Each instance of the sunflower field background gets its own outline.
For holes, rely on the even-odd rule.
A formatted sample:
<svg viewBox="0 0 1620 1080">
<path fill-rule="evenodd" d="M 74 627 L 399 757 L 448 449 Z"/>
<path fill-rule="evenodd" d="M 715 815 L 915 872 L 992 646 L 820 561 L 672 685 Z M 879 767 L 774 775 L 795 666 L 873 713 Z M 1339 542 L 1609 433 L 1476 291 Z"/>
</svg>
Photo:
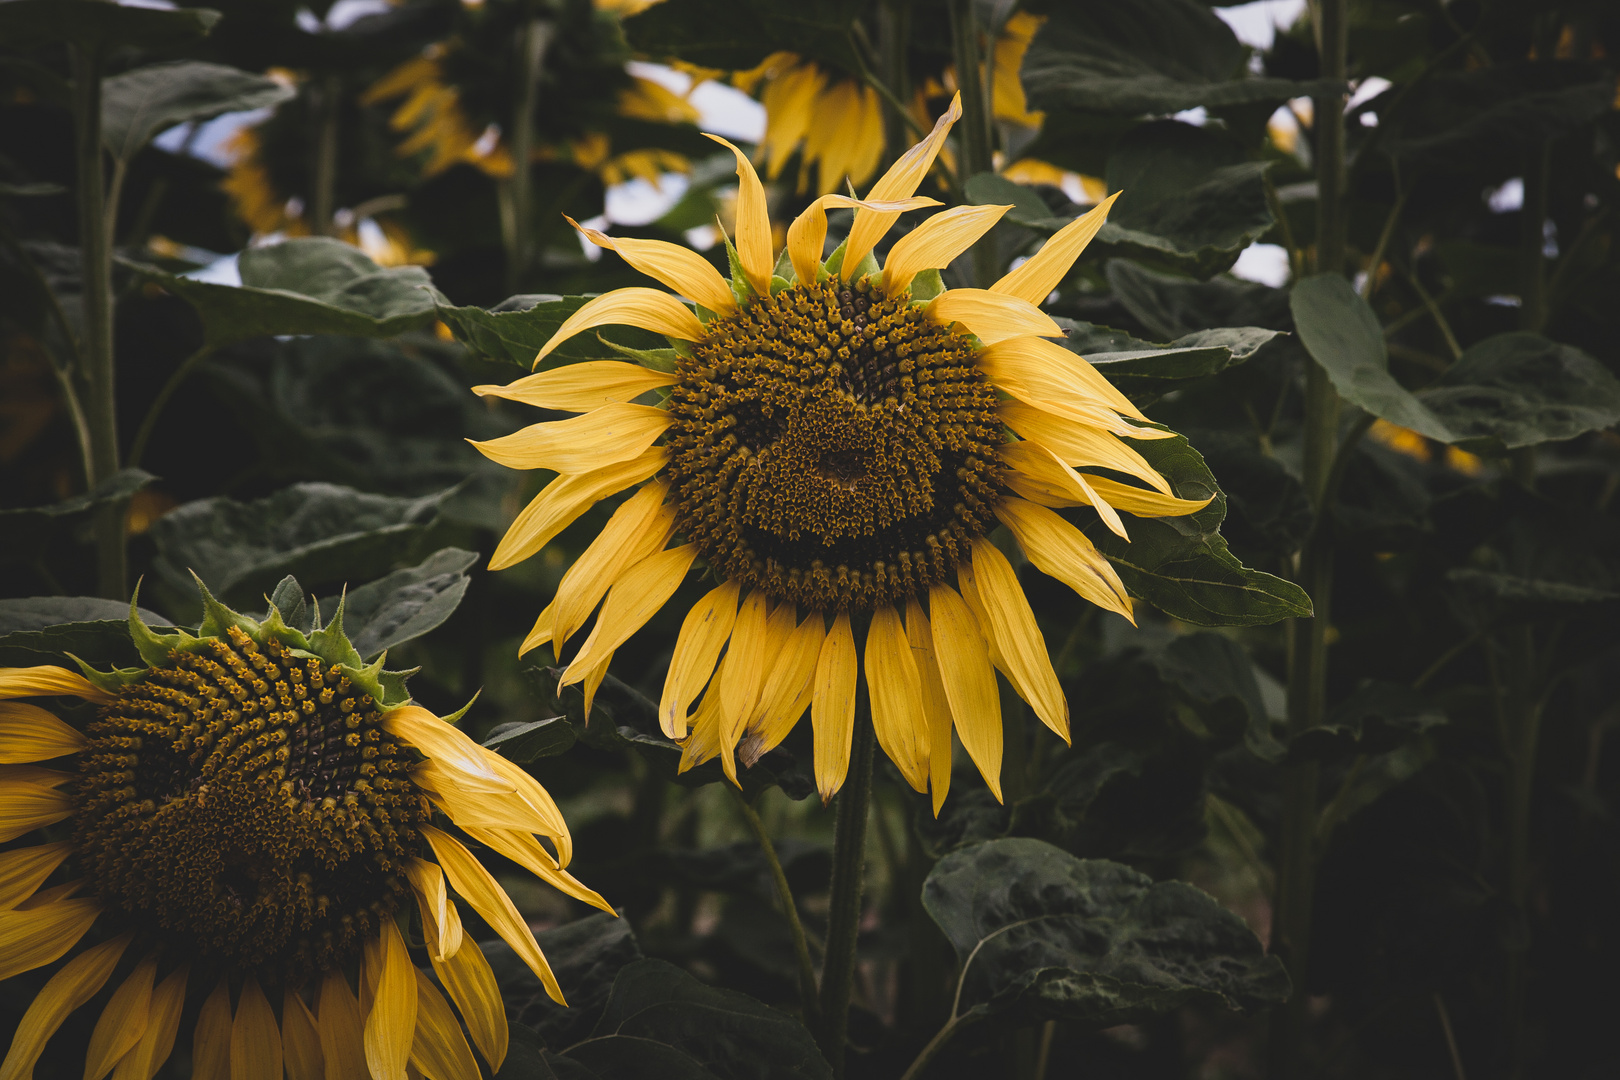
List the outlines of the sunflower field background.
<svg viewBox="0 0 1620 1080">
<path fill-rule="evenodd" d="M 1599 0 L 1130 0 L 217 0 L 207 8 L 70 0 L 0 2 L 0 853 L 0 1076 L 605 1080 L 640 1078 L 1503 1078 L 1615 1076 L 1620 892 L 1620 647 L 1620 9 Z M 801 293 L 806 266 L 846 310 L 954 222 L 979 223 L 909 285 L 912 305 L 1039 278 L 1061 247 L 1073 262 L 1019 324 L 1082 367 L 1134 465 L 1041 466 L 1078 495 L 1046 501 L 1122 593 L 1093 603 L 1042 570 L 1015 516 L 985 511 L 961 590 L 929 583 L 935 643 L 953 597 L 991 683 L 990 713 L 954 713 L 958 742 L 907 759 L 880 729 L 898 686 L 932 685 L 876 677 L 884 634 L 929 633 L 918 602 L 838 612 L 825 640 L 848 640 L 853 728 L 832 771 L 820 698 L 751 749 L 661 721 L 687 649 L 684 622 L 725 580 L 701 542 L 600 671 L 568 673 L 579 639 L 552 653 L 548 604 L 631 495 L 621 484 L 515 559 L 496 552 L 558 472 L 503 464 L 493 450 L 600 403 L 536 408 L 514 384 L 533 373 L 638 370 L 631 409 L 685 402 L 687 433 L 713 421 L 691 373 L 713 319 Z M 417 868 L 468 900 L 457 921 L 427 901 L 386 909 L 377 941 L 309 983 L 260 968 L 187 983 L 184 949 L 141 953 L 98 921 L 74 952 L 35 956 L 39 911 L 79 902 L 80 854 L 28 861 L 72 839 L 85 792 L 36 763 L 99 738 L 98 710 L 177 647 L 236 628 L 279 657 L 283 645 L 359 680 L 424 793 Z M 658 301 L 702 332 L 663 333 L 580 314 L 594 296 L 648 286 L 647 240 L 686 249 L 685 280 L 726 282 L 717 302 Z M 387 1012 L 393 972 L 415 967 L 417 1041 L 325 1042 L 330 1005 Z M 1043 697 L 984 612 L 1019 593 L 1058 695 Z M 494 980 L 474 1009 L 448 958 L 463 931 Z M 855 272 L 838 267 L 861 214 L 895 223 Z M 480 796 L 514 799 L 521 844 L 480 816 Z M 989 356 L 997 343 L 975 307 L 962 355 Z M 766 649 L 738 628 L 710 691 L 720 701 L 726 662 Z M 1002 418 L 1032 397 L 991 373 Z M 44 1030 L 37 1019 L 69 983 L 85 991 Z M 734 616 L 765 639 L 765 594 Z M 821 217 L 826 249 L 797 230 Z"/>
</svg>

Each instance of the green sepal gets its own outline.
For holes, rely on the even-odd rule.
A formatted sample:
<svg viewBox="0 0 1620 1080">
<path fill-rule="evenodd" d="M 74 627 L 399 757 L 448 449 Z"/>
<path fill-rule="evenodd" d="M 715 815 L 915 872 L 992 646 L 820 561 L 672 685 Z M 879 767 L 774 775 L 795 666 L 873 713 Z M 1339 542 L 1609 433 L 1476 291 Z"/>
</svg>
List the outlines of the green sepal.
<svg viewBox="0 0 1620 1080">
<path fill-rule="evenodd" d="M 776 295 L 793 287 L 796 283 L 778 275 L 773 275 L 770 284 L 770 292 L 772 296 Z"/>
<path fill-rule="evenodd" d="M 108 693 L 116 693 L 144 676 L 149 668 L 114 669 L 109 672 L 101 672 L 92 667 L 79 657 L 71 653 L 66 655 L 75 662 L 86 679 L 98 688 Z"/>
<path fill-rule="evenodd" d="M 673 338 L 669 338 L 671 345 L 671 350 L 679 357 L 690 358 L 694 355 L 691 348 L 691 343 L 680 339 Z"/>
<path fill-rule="evenodd" d="M 328 624 L 308 635 L 308 648 L 315 655 L 328 663 L 360 672 L 366 671 L 363 659 L 343 632 L 343 622 L 346 588 L 340 596 L 337 609 Z"/>
<path fill-rule="evenodd" d="M 846 240 L 840 243 L 822 264 L 822 271 L 827 277 L 836 276 L 841 269 L 847 245 L 847 237 Z M 818 282 L 825 279 L 818 277 Z"/>
<path fill-rule="evenodd" d="M 637 363 L 652 370 L 673 374 L 676 368 L 677 351 L 673 348 L 642 350 L 618 344 L 598 335 L 598 339 L 605 345 L 614 351 L 631 359 Z M 706 309 L 699 306 L 697 310 L 701 318 Z"/>
<path fill-rule="evenodd" d="M 482 691 L 481 687 L 464 706 L 452 713 L 439 718 L 447 723 L 456 724 L 464 717 L 478 699 Z"/>
<path fill-rule="evenodd" d="M 750 297 L 754 295 L 752 287 L 749 283 L 740 261 L 740 257 L 730 238 L 721 230 L 726 249 L 731 276 L 730 281 L 732 293 L 739 307 L 745 306 Z"/>
<path fill-rule="evenodd" d="M 216 599 L 195 571 L 190 572 L 201 595 L 204 609 L 204 617 L 197 633 L 200 638 L 224 638 L 229 627 L 236 626 L 251 637 L 258 638 L 261 625 L 254 620 L 231 609 Z"/>
<path fill-rule="evenodd" d="M 910 288 L 911 302 L 915 304 L 926 304 L 946 290 L 939 269 L 931 268 L 920 272 L 914 277 Z"/>
<path fill-rule="evenodd" d="M 784 246 L 772 271 L 773 278 L 772 289 L 773 296 L 778 290 L 775 284 L 776 277 L 782 279 L 788 284 L 784 287 L 790 287 L 797 282 L 797 275 L 793 265 L 788 246 Z"/>
<path fill-rule="evenodd" d="M 357 673 L 349 672 L 351 680 L 367 689 L 385 710 L 398 707 L 409 703 L 412 697 L 406 687 L 406 681 L 422 669 L 418 667 L 395 671 L 385 671 L 380 669 L 380 658 L 376 678 L 367 685 Z"/>
<path fill-rule="evenodd" d="M 170 653 L 176 650 L 190 650 L 200 641 L 182 629 L 173 634 L 161 635 L 154 634 L 139 616 L 138 598 L 141 581 L 137 582 L 132 594 L 128 623 L 131 639 L 142 659 L 150 666 L 158 666 L 167 661 Z"/>
</svg>

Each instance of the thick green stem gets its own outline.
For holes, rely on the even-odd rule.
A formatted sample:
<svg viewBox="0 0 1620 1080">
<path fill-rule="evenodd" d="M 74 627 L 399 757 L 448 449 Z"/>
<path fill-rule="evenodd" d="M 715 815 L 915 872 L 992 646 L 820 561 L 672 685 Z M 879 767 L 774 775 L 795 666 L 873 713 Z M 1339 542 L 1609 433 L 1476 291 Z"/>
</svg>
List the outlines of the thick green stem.
<svg viewBox="0 0 1620 1080">
<path fill-rule="evenodd" d="M 518 35 L 518 92 L 514 104 L 511 144 L 514 172 L 507 184 L 507 287 L 509 293 L 520 293 L 528 277 L 534 255 L 534 231 L 531 154 L 543 59 L 552 34 L 551 24 L 532 17 L 525 22 Z"/>
<path fill-rule="evenodd" d="M 990 109 L 982 78 L 979 30 L 975 20 L 973 0 L 948 0 L 955 73 L 962 100 L 963 118 L 956 128 L 961 139 L 963 164 L 960 173 L 964 183 L 972 176 L 992 170 L 992 138 Z M 975 285 L 987 289 L 998 275 L 995 239 L 992 232 L 979 240 L 972 249 Z"/>
<path fill-rule="evenodd" d="M 102 62 L 98 46 L 70 46 L 76 145 L 78 223 L 82 266 L 85 337 L 81 349 L 91 450 L 90 483 L 98 484 L 119 470 L 119 458 L 113 349 L 113 296 L 101 123 Z M 99 510 L 96 530 L 98 591 L 105 597 L 122 600 L 125 595 L 125 503 L 117 502 Z"/>
<path fill-rule="evenodd" d="M 856 964 L 856 950 L 861 918 L 866 836 L 871 797 L 875 732 L 865 707 L 857 710 L 847 779 L 837 798 L 830 895 L 829 918 L 820 994 L 822 1021 L 819 1042 L 836 1078 L 843 1078 L 849 1004 Z"/>
<path fill-rule="evenodd" d="M 316 93 L 317 126 L 311 197 L 311 214 L 312 230 L 316 235 L 333 236 L 337 231 L 333 219 L 335 211 L 335 192 L 340 121 L 342 84 L 339 74 L 329 73 L 323 77 Z"/>
<path fill-rule="evenodd" d="M 1300 555 L 1299 581 L 1313 599 L 1313 618 L 1293 623 L 1288 692 L 1288 728 L 1294 736 L 1321 723 L 1325 708 L 1327 641 L 1333 583 L 1330 515 L 1333 466 L 1337 450 L 1339 398 L 1321 366 L 1308 361 L 1305 381 L 1304 484 L 1317 520 Z M 1285 961 L 1293 986 L 1293 997 L 1272 1016 L 1267 1072 L 1271 1080 L 1295 1080 L 1302 1072 L 1309 952 L 1315 879 L 1319 773 L 1316 763 L 1300 762 L 1284 769 L 1282 817 L 1279 830 L 1277 886 L 1270 948 Z M 1321 94 L 1314 104 L 1318 190 L 1316 272 L 1343 273 L 1345 266 L 1345 145 L 1343 92 Z M 1348 33 L 1347 0 L 1319 0 L 1313 5 L 1323 79 L 1342 84 L 1346 76 Z"/>
<path fill-rule="evenodd" d="M 740 792 L 733 788 L 745 820 L 759 845 L 768 865 L 779 904 L 789 924 L 798 970 L 799 993 L 808 1027 L 815 1031 L 819 1026 L 819 1002 L 814 965 L 809 950 L 807 937 L 790 887 L 778 856 L 763 822 L 754 807 Z"/>
<path fill-rule="evenodd" d="M 907 48 L 910 40 L 910 5 L 899 0 L 891 0 L 879 7 L 876 13 L 882 82 L 888 93 L 884 98 L 885 144 L 886 158 L 891 161 L 902 155 L 912 142 L 912 129 L 917 125 L 904 106 L 910 94 Z"/>
</svg>

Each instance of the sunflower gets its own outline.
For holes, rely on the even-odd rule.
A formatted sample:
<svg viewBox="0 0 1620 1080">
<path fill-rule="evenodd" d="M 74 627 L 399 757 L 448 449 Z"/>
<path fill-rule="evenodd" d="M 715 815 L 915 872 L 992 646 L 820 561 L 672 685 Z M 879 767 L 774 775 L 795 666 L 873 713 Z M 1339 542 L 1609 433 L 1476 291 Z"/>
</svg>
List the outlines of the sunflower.
<svg viewBox="0 0 1620 1080">
<path fill-rule="evenodd" d="M 67 1017 L 120 975 L 85 1048 L 86 1080 L 151 1080 L 172 1051 L 189 995 L 197 1001 L 192 1075 L 203 1078 L 350 1078 L 460 1077 L 480 1075 L 461 1023 L 492 1070 L 499 1068 L 508 1046 L 507 1020 L 490 965 L 463 927 L 449 884 L 517 953 L 559 1003 L 561 991 L 528 926 L 499 884 L 433 812 L 570 895 L 612 910 L 564 870 L 572 852 L 568 831 L 551 797 L 526 773 L 404 697 L 402 675 L 364 664 L 342 631 L 342 612 L 308 635 L 286 625 L 274 604 L 262 623 L 233 612 L 203 591 L 206 617 L 198 633 L 154 634 L 131 608 L 130 632 L 146 666 L 109 673 L 49 666 L 0 670 L 0 843 L 44 829 L 46 842 L 0 851 L 0 980 L 41 968 L 88 944 L 52 974 L 30 1003 L 0 1068 L 4 1080 L 31 1077 L 44 1048 Z M 435 981 L 416 966 L 399 925 L 413 896 Z M 81 699 L 97 707 L 90 722 L 76 725 L 25 699 Z M 38 764 L 72 757 L 74 772 Z"/>
<path fill-rule="evenodd" d="M 534 555 L 594 503 L 639 484 L 567 573 L 521 649 L 562 645 L 602 607 L 560 684 L 583 683 L 588 706 L 614 652 L 670 598 L 699 558 L 717 583 L 684 617 L 658 708 L 664 733 L 685 743 L 686 765 L 719 755 L 730 777 L 780 742 L 808 707 L 812 715 L 816 780 L 824 800 L 836 793 L 847 773 L 862 665 L 878 742 L 915 789 L 931 790 L 936 813 L 949 785 L 952 727 L 998 799 L 1002 733 L 996 668 L 1054 732 L 1068 739 L 1068 708 L 1012 564 L 987 534 L 1004 523 L 1032 563 L 1098 606 L 1131 618 L 1131 601 L 1110 563 L 1055 508 L 1089 505 L 1114 533 L 1127 535 L 1120 511 L 1147 516 L 1187 515 L 1208 502 L 1183 500 L 1126 440 L 1169 438 L 1078 356 L 1049 340 L 1063 331 L 1037 308 L 1102 224 L 1111 200 L 1069 225 L 990 289 L 943 289 L 938 271 L 983 235 L 1010 206 L 962 206 L 933 215 L 892 246 L 881 270 L 871 251 L 902 212 L 936 202 L 913 196 L 961 109 L 955 100 L 929 136 L 901 157 L 862 199 L 823 195 L 790 226 L 785 252 L 773 259 L 763 186 L 746 157 L 731 144 L 740 181 L 731 282 L 699 255 L 670 243 L 584 234 L 698 305 L 650 288 L 626 287 L 585 302 L 538 353 L 537 365 L 576 332 L 623 323 L 668 335 L 675 348 L 637 362 L 591 361 L 556 368 L 476 392 L 580 414 L 477 445 L 495 462 L 559 473 L 517 517 L 490 560 L 496 570 Z M 849 238 L 823 262 L 828 207 L 855 209 Z M 652 390 L 664 397 L 658 405 L 636 403 Z"/>
</svg>

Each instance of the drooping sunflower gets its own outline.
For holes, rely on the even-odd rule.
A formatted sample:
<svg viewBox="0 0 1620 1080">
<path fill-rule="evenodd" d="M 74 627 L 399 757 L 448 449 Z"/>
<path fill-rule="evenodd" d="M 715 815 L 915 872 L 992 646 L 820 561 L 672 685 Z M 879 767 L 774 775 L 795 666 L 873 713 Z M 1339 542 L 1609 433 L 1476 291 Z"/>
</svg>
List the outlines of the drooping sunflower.
<svg viewBox="0 0 1620 1080">
<path fill-rule="evenodd" d="M 932 790 L 936 814 L 949 783 L 952 727 L 998 798 L 1002 734 L 996 668 L 1053 731 L 1068 739 L 1068 706 L 1011 563 L 987 534 L 1004 523 L 1032 563 L 1095 604 L 1130 618 L 1132 603 L 1112 566 L 1056 508 L 1089 505 L 1115 533 L 1127 534 L 1119 511 L 1146 516 L 1187 515 L 1208 502 L 1181 499 L 1128 441 L 1168 437 L 1082 359 L 1049 339 L 1063 332 L 1039 307 L 1104 221 L 1110 201 L 1069 225 L 990 289 L 943 289 L 937 270 L 973 244 L 1010 206 L 962 206 L 933 215 L 893 245 L 880 269 L 871 251 L 901 213 L 935 201 L 913 196 L 961 109 L 956 101 L 927 138 L 902 156 L 862 200 L 823 195 L 790 226 L 785 251 L 773 259 L 763 186 L 745 156 L 733 146 L 740 184 L 733 278 L 729 283 L 701 256 L 673 244 L 584 233 L 697 305 L 651 288 L 622 288 L 586 302 L 539 352 L 537 364 L 573 334 L 604 324 L 627 324 L 667 335 L 675 348 L 644 363 L 592 361 L 552 369 L 476 392 L 584 415 L 531 426 L 478 446 L 497 463 L 559 473 L 518 516 L 492 556 L 491 569 L 507 567 L 537 552 L 595 502 L 640 484 L 568 572 L 522 647 L 562 646 L 602 603 L 593 628 L 560 679 L 594 693 L 614 652 L 670 598 L 699 558 L 718 583 L 684 618 L 662 694 L 658 716 L 669 737 L 686 740 L 687 765 L 720 755 L 728 775 L 772 748 L 811 710 L 817 783 L 824 800 L 839 789 L 848 767 L 862 662 L 856 630 L 864 630 L 865 683 L 878 742 L 917 791 Z M 823 262 L 827 207 L 855 208 L 849 238 Z M 636 402 L 652 390 L 665 395 L 657 405 Z"/>
<path fill-rule="evenodd" d="M 193 1075 L 201 1080 L 294 1080 L 479 1076 L 460 1021 L 491 1068 L 497 1070 L 509 1046 L 506 1016 L 490 965 L 464 930 L 452 889 L 510 944 L 558 1002 L 562 993 L 529 928 L 505 892 L 445 821 L 572 896 L 612 910 L 566 871 L 572 841 L 553 800 L 528 774 L 405 697 L 402 675 L 362 661 L 342 631 L 342 612 L 309 635 L 287 625 L 274 605 L 261 623 L 232 611 L 204 592 L 206 617 L 198 633 L 157 635 L 131 609 L 130 632 L 146 666 L 108 673 L 51 666 L 0 669 L 0 844 L 44 829 L 45 843 L 0 850 L 0 980 L 44 967 L 86 944 L 47 980 L 23 1016 L 0 1070 L 5 1080 L 31 1077 L 43 1050 L 67 1017 L 119 976 L 85 1049 L 86 1080 L 151 1080 L 172 1052 L 188 996 L 201 1001 L 193 1035 Z M 416 966 L 398 924 L 413 897 L 435 982 Z M 97 707 L 88 723 L 75 724 L 25 699 L 81 699 Z M 73 771 L 40 765 L 72 759 Z"/>
</svg>

